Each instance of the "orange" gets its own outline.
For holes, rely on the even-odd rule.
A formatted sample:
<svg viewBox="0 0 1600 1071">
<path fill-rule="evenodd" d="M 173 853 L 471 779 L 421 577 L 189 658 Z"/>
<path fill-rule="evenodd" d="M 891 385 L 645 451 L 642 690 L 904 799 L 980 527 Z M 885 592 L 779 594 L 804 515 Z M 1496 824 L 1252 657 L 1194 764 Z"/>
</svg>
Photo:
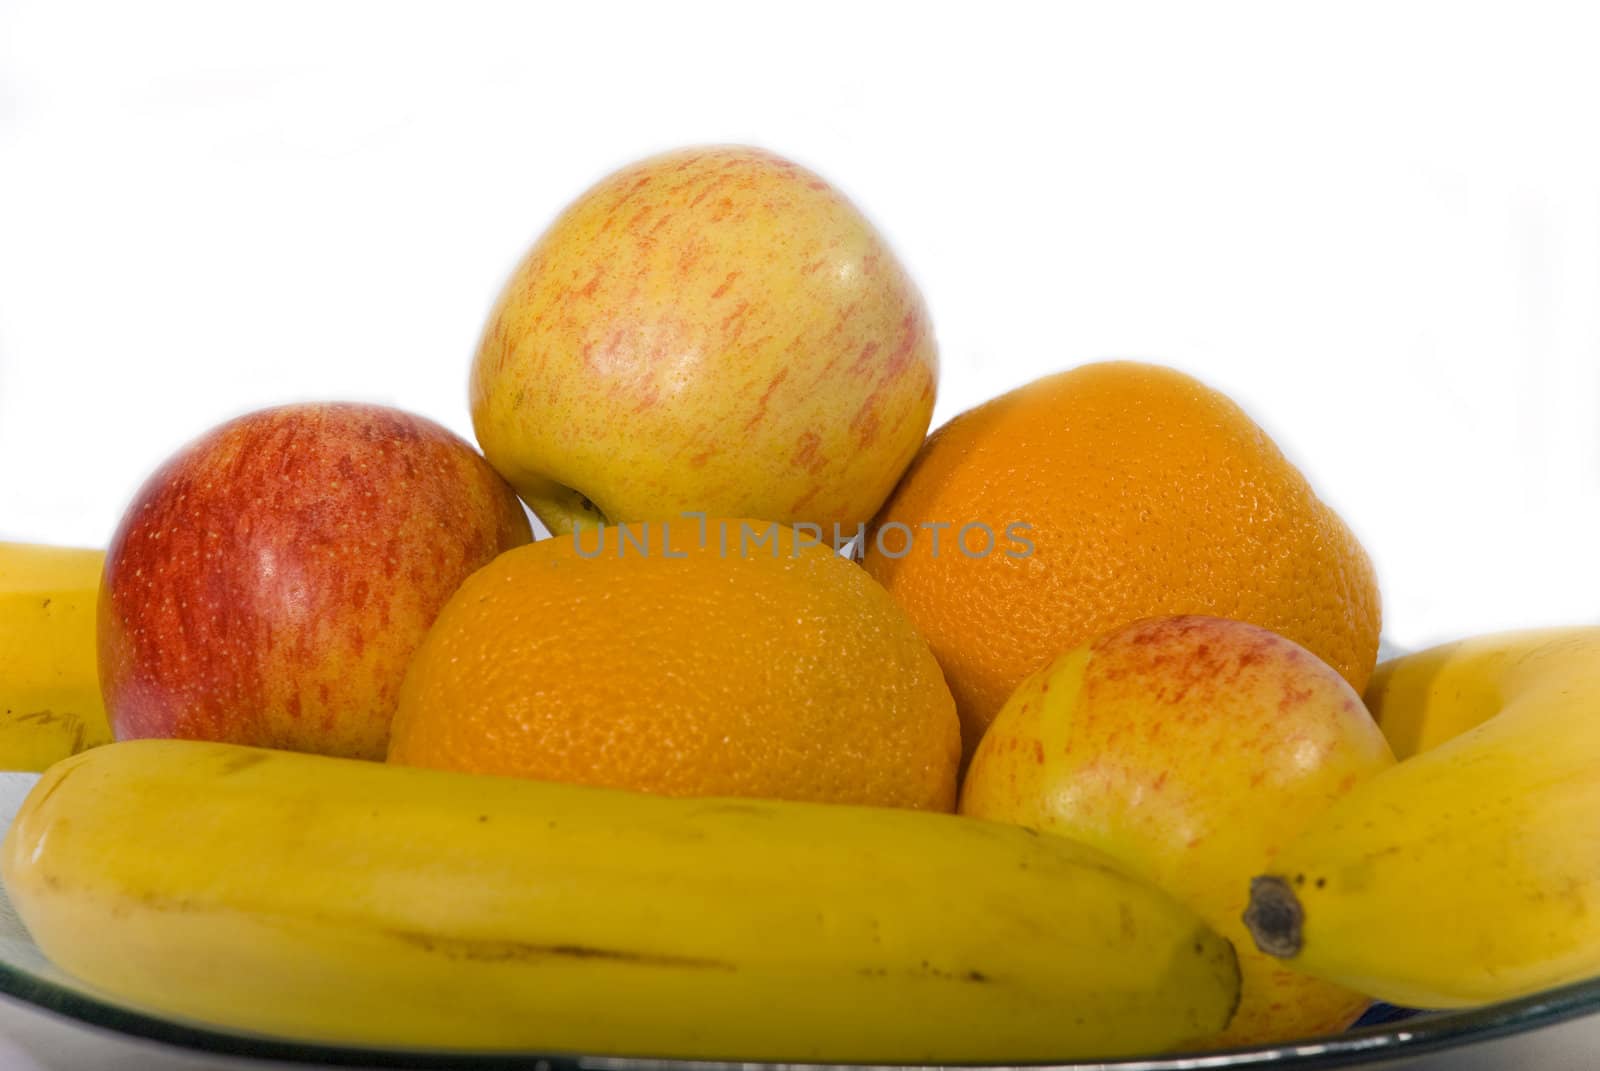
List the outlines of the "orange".
<svg viewBox="0 0 1600 1071">
<path fill-rule="evenodd" d="M 968 755 L 1016 685 L 1055 657 L 1138 618 L 1199 613 L 1245 621 L 1279 633 L 1320 656 L 1360 693 L 1374 667 L 1380 622 L 1379 594 L 1370 560 L 1354 536 L 1256 424 L 1230 399 L 1177 371 L 1138 363 L 1110 361 L 1047 377 L 959 416 L 931 435 L 875 522 L 864 565 L 909 613 L 939 659 L 958 705 Z"/>
<path fill-rule="evenodd" d="M 470 577 L 443 608 L 408 669 L 392 729 L 389 762 L 623 788 L 682 796 L 741 796 L 953 810 L 961 736 L 953 700 L 932 654 L 899 606 L 859 566 L 787 528 L 767 521 L 683 521 L 596 528 L 541 541 L 502 555 Z"/>
</svg>

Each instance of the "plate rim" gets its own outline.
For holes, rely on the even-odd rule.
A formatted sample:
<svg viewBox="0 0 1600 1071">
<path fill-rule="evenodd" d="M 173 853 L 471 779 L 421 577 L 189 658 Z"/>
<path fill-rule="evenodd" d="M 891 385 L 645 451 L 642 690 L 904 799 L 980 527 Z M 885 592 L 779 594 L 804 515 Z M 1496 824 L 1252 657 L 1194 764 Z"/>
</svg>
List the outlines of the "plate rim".
<svg viewBox="0 0 1600 1071">
<path fill-rule="evenodd" d="M 141 1011 L 50 980 L 0 960 L 0 994 L 57 1017 L 94 1029 L 213 1055 L 314 1066 L 443 1071 L 527 1067 L 543 1071 L 907 1071 L 931 1071 L 936 1067 L 969 1067 L 1003 1071 L 1013 1068 L 1035 1071 L 1203 1071 L 1214 1068 L 1291 1067 L 1307 1071 L 1418 1056 L 1525 1033 L 1600 1012 L 1600 976 L 1508 1001 L 1457 1011 L 1434 1012 L 1393 1023 L 1357 1028 L 1339 1034 L 1250 1047 L 1070 1062 L 922 1064 L 871 1064 L 697 1060 L 525 1050 L 398 1048 L 305 1040 L 258 1034 Z"/>
</svg>

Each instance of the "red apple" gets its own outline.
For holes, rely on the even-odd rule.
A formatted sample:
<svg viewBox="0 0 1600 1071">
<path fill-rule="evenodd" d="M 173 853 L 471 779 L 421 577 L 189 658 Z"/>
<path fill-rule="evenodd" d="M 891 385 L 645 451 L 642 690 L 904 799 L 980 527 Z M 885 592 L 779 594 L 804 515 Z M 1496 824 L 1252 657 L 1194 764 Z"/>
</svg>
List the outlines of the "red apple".
<svg viewBox="0 0 1600 1071">
<path fill-rule="evenodd" d="M 110 719 L 117 738 L 165 737 L 204 739 L 381 760 L 399 689 L 411 655 L 443 604 L 465 578 L 502 551 L 532 539 L 528 521 L 512 490 L 465 441 L 426 419 L 380 406 L 331 403 L 284 406 L 247 415 L 210 431 L 164 464 L 135 495 L 108 549 L 99 605 L 99 672 Z"/>
</svg>

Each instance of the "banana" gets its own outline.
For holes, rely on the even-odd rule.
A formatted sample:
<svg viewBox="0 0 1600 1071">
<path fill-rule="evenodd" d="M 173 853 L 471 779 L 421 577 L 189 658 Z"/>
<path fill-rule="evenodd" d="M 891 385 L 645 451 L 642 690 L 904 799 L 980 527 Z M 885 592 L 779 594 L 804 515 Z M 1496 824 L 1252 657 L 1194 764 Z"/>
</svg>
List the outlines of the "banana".
<svg viewBox="0 0 1600 1071">
<path fill-rule="evenodd" d="M 1507 633 L 1472 638 L 1389 660 L 1378 666 L 1363 697 L 1398 758 L 1403 760 L 1441 744 L 1495 716 L 1506 703 L 1505 682 L 1541 672 L 1525 664 L 1531 659 L 1539 663 L 1551 657 L 1569 657 L 1562 652 L 1572 645 L 1589 646 L 1597 630 L 1588 628 L 1560 628 Z"/>
<path fill-rule="evenodd" d="M 1245 919 L 1259 947 L 1308 973 L 1399 1004 L 1432 1008 L 1467 1006 L 1508 999 L 1600 974 L 1600 687 L 1600 627 L 1488 637 L 1407 657 L 1391 668 L 1378 713 L 1392 726 L 1406 725 L 1405 739 L 1427 749 L 1371 779 L 1331 807 L 1280 854 L 1273 873 L 1255 878 Z"/>
<path fill-rule="evenodd" d="M 1210 1035 L 1225 1026 L 1239 995 L 1233 947 L 1173 900 L 1086 847 L 1012 826 L 903 810 L 727 799 L 673 799 L 612 790 L 424 770 L 211 743 L 145 740 L 113 744 L 57 763 L 33 788 L 0 849 L 0 873 L 20 917 L 50 960 L 100 990 L 148 1009 L 233 1028 L 331 1042 L 483 1049 L 526 1048 L 688 1058 L 902 1062 L 1063 1060 L 1151 1051 Z"/>
<path fill-rule="evenodd" d="M 0 770 L 42 770 L 58 759 L 113 739 L 96 675 L 96 602 L 104 555 L 102 551 L 0 542 Z"/>
</svg>

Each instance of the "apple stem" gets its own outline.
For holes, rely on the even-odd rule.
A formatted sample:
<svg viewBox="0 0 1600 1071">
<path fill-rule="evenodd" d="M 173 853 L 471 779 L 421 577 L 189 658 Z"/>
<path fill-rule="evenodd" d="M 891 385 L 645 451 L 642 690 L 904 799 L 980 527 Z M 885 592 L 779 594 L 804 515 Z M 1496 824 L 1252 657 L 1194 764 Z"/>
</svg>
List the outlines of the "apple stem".
<svg viewBox="0 0 1600 1071">
<path fill-rule="evenodd" d="M 1251 933 L 1256 945 L 1263 952 L 1282 959 L 1294 958 L 1301 950 L 1303 933 L 1303 908 L 1288 882 L 1277 876 L 1261 876 L 1252 879 L 1249 905 L 1243 916 L 1243 921 Z"/>
</svg>

